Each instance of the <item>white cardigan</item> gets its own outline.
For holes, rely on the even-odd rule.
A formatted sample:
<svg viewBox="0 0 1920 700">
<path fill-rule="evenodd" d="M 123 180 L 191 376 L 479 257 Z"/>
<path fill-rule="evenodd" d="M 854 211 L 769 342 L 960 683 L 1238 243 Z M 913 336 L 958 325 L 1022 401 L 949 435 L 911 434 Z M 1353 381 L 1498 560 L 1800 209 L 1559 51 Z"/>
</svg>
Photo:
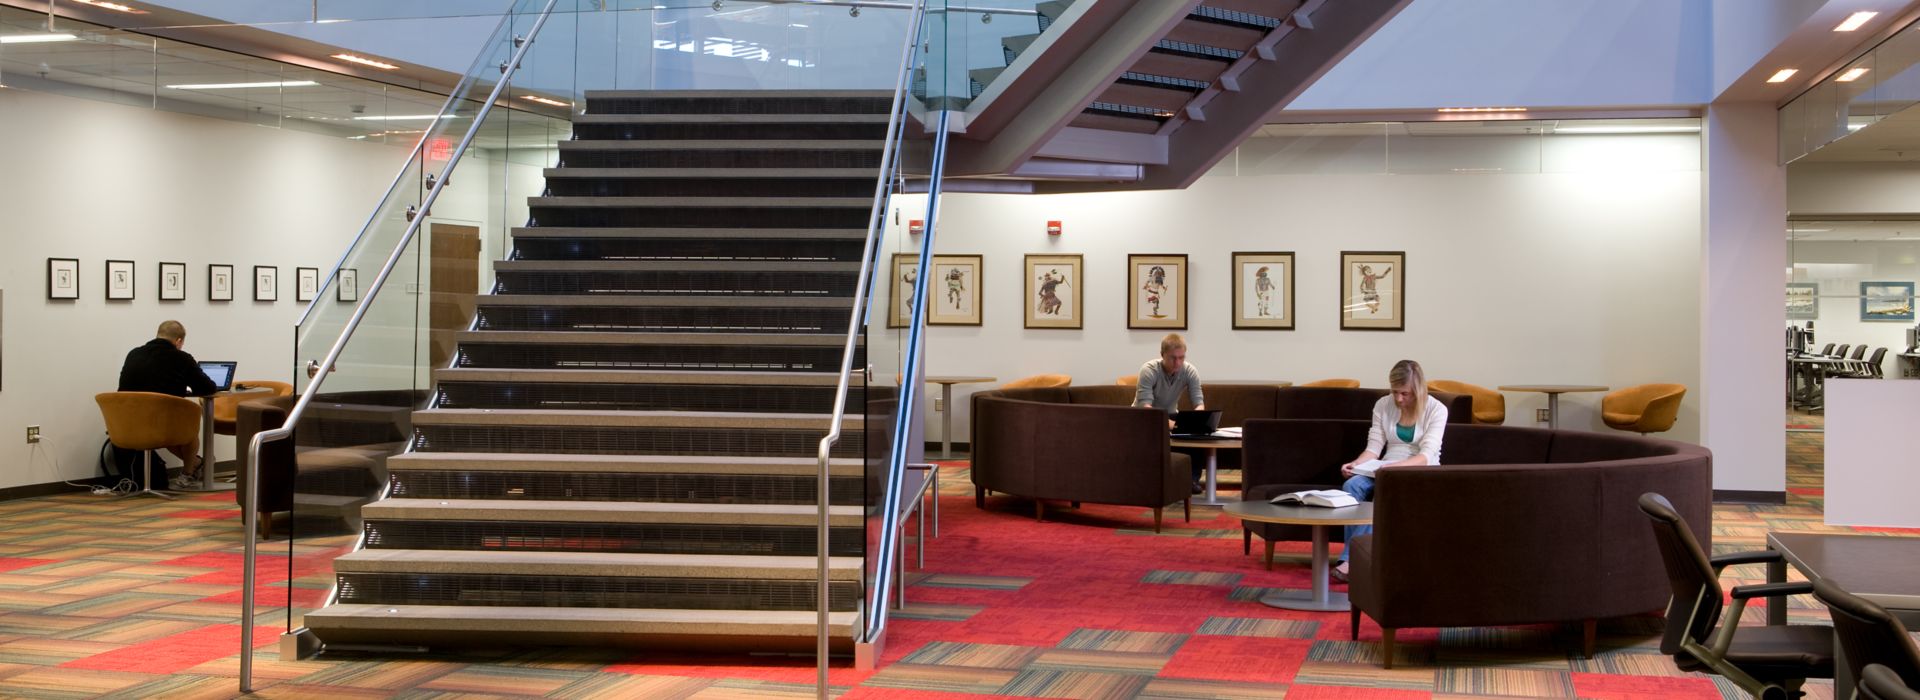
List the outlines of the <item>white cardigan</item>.
<svg viewBox="0 0 1920 700">
<path fill-rule="evenodd" d="M 1401 410 L 1393 400 L 1392 395 L 1381 397 L 1374 407 L 1368 437 L 1366 450 L 1380 456 L 1384 462 L 1397 462 L 1417 454 L 1426 455 L 1428 465 L 1439 465 L 1442 442 L 1447 424 L 1448 410 L 1440 401 L 1429 396 L 1418 422 L 1414 427 L 1414 439 L 1410 442 L 1400 441 L 1395 427 L 1400 423 Z"/>
</svg>

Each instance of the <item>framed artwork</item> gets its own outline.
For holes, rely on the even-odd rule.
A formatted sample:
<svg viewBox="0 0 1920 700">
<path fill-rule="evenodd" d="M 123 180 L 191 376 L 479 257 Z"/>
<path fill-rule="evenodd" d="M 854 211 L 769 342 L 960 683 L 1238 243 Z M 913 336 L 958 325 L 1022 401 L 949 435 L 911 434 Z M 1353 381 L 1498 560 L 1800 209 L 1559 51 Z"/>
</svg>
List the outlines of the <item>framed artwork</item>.
<svg viewBox="0 0 1920 700">
<path fill-rule="evenodd" d="M 1786 320 L 1818 320 L 1818 283 L 1787 283 L 1786 288 Z"/>
<path fill-rule="evenodd" d="M 340 268 L 337 274 L 337 300 L 341 302 L 356 302 L 360 299 L 357 283 L 357 269 Z"/>
<path fill-rule="evenodd" d="M 1292 252 L 1234 252 L 1232 256 L 1233 282 L 1233 328 L 1237 330 L 1293 330 L 1295 326 L 1294 299 L 1294 256 Z"/>
<path fill-rule="evenodd" d="M 1035 255 L 1025 255 L 1024 328 L 1083 329 L 1084 290 L 1083 281 L 1083 256 L 1079 254 L 1061 254 Z"/>
<path fill-rule="evenodd" d="M 1187 256 L 1183 254 L 1130 254 L 1128 258 L 1128 329 L 1187 329 Z"/>
<path fill-rule="evenodd" d="M 1860 283 L 1861 301 L 1860 321 L 1896 321 L 1911 322 L 1915 320 L 1914 301 L 1915 282 L 1866 281 Z"/>
<path fill-rule="evenodd" d="M 277 266 L 254 266 L 253 271 L 254 301 L 277 301 Z"/>
<path fill-rule="evenodd" d="M 233 265 L 211 264 L 208 267 L 208 301 L 231 301 L 233 297 Z"/>
<path fill-rule="evenodd" d="M 79 263 L 78 259 L 60 258 L 48 258 L 47 263 L 47 298 L 51 300 L 75 300 L 79 298 Z"/>
<path fill-rule="evenodd" d="M 982 325 L 981 301 L 982 297 L 981 280 L 984 257 L 977 255 L 935 255 L 930 262 L 928 291 L 934 296 L 926 314 L 927 325 Z M 895 254 L 892 267 L 893 300 L 888 327 L 907 327 L 911 321 L 913 294 L 919 255 Z"/>
<path fill-rule="evenodd" d="M 106 264 L 106 300 L 131 300 L 135 298 L 135 265 L 134 261 L 108 260 Z"/>
<path fill-rule="evenodd" d="M 317 296 L 319 270 L 316 268 L 296 267 L 296 301 L 303 302 L 311 301 Z"/>
<path fill-rule="evenodd" d="M 161 262 L 159 266 L 159 299 L 163 301 L 180 301 L 186 298 L 185 284 L 186 264 Z"/>
<path fill-rule="evenodd" d="M 1404 293 L 1406 277 L 1404 252 L 1346 251 L 1341 253 L 1341 330 L 1404 330 Z"/>
</svg>

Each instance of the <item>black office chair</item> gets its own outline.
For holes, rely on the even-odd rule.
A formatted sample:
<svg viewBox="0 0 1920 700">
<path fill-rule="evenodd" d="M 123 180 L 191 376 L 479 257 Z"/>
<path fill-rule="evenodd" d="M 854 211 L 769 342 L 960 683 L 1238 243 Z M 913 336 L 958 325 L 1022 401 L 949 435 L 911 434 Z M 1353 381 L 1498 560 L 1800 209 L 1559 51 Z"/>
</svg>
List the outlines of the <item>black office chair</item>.
<svg viewBox="0 0 1920 700">
<path fill-rule="evenodd" d="M 1883 369 L 1882 364 L 1889 349 L 1882 347 L 1874 349 L 1864 369 L 1865 371 L 1864 378 L 1883 378 Z"/>
<path fill-rule="evenodd" d="M 1865 666 L 1876 664 L 1885 666 L 1910 686 L 1920 686 L 1920 651 L 1899 619 L 1877 604 L 1848 592 L 1830 581 L 1823 579 L 1814 582 L 1814 595 L 1829 611 L 1837 638 L 1845 655 L 1848 669 L 1856 680 L 1861 678 Z M 1844 698 L 1850 695 L 1851 689 L 1836 689 L 1836 697 Z"/>
<path fill-rule="evenodd" d="M 1819 354 L 1822 355 L 1831 355 L 1836 345 L 1832 343 L 1827 343 Z"/>
<path fill-rule="evenodd" d="M 1838 350 L 1830 355 L 1831 357 L 1843 359 L 1845 358 L 1851 345 L 1844 344 L 1839 346 Z"/>
<path fill-rule="evenodd" d="M 1654 492 L 1641 495 L 1638 506 L 1649 516 L 1673 593 L 1666 616 L 1667 623 L 1659 650 L 1672 656 L 1681 671 L 1717 673 L 1760 700 L 1787 700 L 1800 696 L 1799 688 L 1807 678 L 1832 678 L 1834 673 L 1833 630 L 1829 627 L 1800 625 L 1740 627 L 1738 623 L 1749 600 L 1767 597 L 1769 605 L 1783 605 L 1785 596 L 1812 592 L 1812 584 L 1801 582 L 1736 586 L 1731 590 L 1732 604 L 1720 626 L 1725 597 L 1718 578 L 1725 566 L 1780 561 L 1779 552 L 1759 551 L 1722 555 L 1709 560 L 1684 520 L 1666 498 Z"/>
<path fill-rule="evenodd" d="M 1899 676 L 1885 666 L 1869 664 L 1859 678 L 1858 692 L 1855 697 L 1859 700 L 1920 700 L 1920 694 L 1902 681 Z"/>
</svg>

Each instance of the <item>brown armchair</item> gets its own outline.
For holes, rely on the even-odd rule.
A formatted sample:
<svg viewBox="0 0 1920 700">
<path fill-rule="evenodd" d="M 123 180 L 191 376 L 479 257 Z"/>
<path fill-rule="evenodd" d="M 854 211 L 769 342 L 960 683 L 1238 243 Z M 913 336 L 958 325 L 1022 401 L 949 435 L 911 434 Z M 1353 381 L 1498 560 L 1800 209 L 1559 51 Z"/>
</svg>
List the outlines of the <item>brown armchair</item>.
<svg viewBox="0 0 1920 700">
<path fill-rule="evenodd" d="M 236 435 L 237 407 L 242 402 L 256 399 L 287 396 L 293 394 L 293 385 L 283 382 L 260 380 L 234 381 L 232 392 L 215 395 L 213 402 L 213 416 L 216 435 Z"/>
<path fill-rule="evenodd" d="M 1686 393 L 1686 386 L 1677 384 L 1643 384 L 1622 389 L 1606 394 L 1601 403 L 1603 421 L 1611 428 L 1645 434 L 1670 430 L 1676 421 L 1680 405 Z"/>
<path fill-rule="evenodd" d="M 1190 465 L 1189 457 L 1170 452 L 1164 413 L 1154 409 L 1099 404 L 1105 393 L 1055 387 L 975 395 L 973 421 L 976 439 L 971 477 L 976 487 L 976 505 L 984 508 L 987 490 L 1033 498 L 1036 518 L 1044 518 L 1044 499 L 1145 507 L 1153 509 L 1155 532 L 1160 531 L 1164 508 L 1177 502 L 1188 508 Z M 1125 392 L 1125 388 L 1106 386 L 1086 388 Z"/>
<path fill-rule="evenodd" d="M 1070 375 L 1060 374 L 1041 374 L 1027 377 L 1002 384 L 999 388 L 1004 389 L 1041 388 L 1049 388 L 1070 386 L 1072 379 Z"/>
<path fill-rule="evenodd" d="M 1352 388 L 1359 388 L 1360 384 L 1359 380 L 1348 378 L 1331 378 L 1304 383 L 1296 386 L 1305 387 Z"/>
<path fill-rule="evenodd" d="M 1473 422 L 1481 424 L 1503 424 L 1505 419 L 1505 400 L 1503 394 L 1487 388 L 1469 383 L 1449 380 L 1433 380 L 1428 382 L 1429 390 L 1456 394 L 1464 394 L 1471 397 Z"/>
</svg>

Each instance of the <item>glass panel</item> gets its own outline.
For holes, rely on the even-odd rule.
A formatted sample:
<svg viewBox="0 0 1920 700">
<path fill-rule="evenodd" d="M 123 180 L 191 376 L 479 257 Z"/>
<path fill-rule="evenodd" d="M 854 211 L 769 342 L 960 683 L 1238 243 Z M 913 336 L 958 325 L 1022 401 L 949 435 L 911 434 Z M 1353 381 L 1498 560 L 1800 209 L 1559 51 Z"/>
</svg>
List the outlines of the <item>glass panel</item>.
<svg viewBox="0 0 1920 700">
<path fill-rule="evenodd" d="M 1814 331 L 1808 352 L 1821 353 L 1829 346 L 1848 345 L 1846 357 L 1850 359 L 1858 352 L 1869 364 L 1878 348 L 1887 349 L 1878 367 L 1883 377 L 1901 377 L 1900 354 L 1915 346 L 1914 286 L 1920 274 L 1920 220 L 1882 220 L 1878 221 L 1795 221 L 1789 223 L 1788 325 Z M 1804 381 L 1797 385 L 1801 407 L 1818 404 L 1815 388 Z M 1812 295 L 1811 303 L 1793 304 L 1796 295 Z"/>
</svg>

